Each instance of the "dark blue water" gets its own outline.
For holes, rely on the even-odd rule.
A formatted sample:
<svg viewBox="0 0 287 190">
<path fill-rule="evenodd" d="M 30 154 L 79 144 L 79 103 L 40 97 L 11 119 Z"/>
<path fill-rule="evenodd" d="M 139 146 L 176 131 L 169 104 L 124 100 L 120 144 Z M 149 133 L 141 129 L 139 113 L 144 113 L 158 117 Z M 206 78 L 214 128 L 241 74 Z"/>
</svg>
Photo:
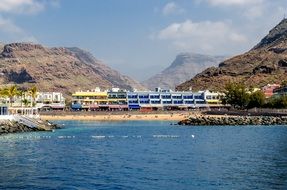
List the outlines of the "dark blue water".
<svg viewBox="0 0 287 190">
<path fill-rule="evenodd" d="M 67 121 L 63 122 L 67 128 L 50 133 L 30 133 L 9 135 L 0 137 L 0 189 L 142 189 L 258 189 L 287 189 L 287 127 L 278 126 L 268 127 L 185 127 L 173 126 L 168 122 L 83 122 Z"/>
</svg>

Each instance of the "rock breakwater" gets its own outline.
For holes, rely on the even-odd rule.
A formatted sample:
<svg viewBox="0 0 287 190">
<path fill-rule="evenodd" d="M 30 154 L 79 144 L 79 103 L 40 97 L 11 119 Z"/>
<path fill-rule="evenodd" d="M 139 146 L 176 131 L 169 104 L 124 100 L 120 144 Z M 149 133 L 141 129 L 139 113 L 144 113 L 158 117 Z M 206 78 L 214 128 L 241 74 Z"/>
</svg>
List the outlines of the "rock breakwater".
<svg viewBox="0 0 287 190">
<path fill-rule="evenodd" d="M 191 117 L 187 119 L 183 120 L 178 123 L 180 125 L 194 125 L 192 126 L 201 125 L 209 126 L 216 125 L 227 125 L 225 126 L 232 125 L 287 125 L 287 117 L 281 117 L 261 116 L 232 116 L 234 117 L 229 116 L 217 117 L 202 116 L 198 117 Z"/>
<path fill-rule="evenodd" d="M 10 133 L 28 132 L 39 131 L 51 131 L 51 130 L 60 128 L 58 125 L 50 123 L 46 121 L 40 121 L 42 120 L 37 121 L 37 127 L 31 127 L 23 123 L 17 121 L 5 120 L 1 120 L 0 123 L 0 135 Z"/>
</svg>

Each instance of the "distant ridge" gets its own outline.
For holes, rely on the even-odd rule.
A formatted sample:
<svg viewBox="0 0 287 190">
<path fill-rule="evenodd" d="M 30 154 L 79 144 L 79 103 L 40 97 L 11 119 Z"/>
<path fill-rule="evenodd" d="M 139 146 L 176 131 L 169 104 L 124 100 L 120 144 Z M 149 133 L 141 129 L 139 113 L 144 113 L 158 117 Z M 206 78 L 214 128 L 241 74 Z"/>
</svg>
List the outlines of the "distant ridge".
<svg viewBox="0 0 287 190">
<path fill-rule="evenodd" d="M 186 90 L 191 87 L 198 90 L 201 89 L 222 90 L 227 82 L 242 82 L 251 87 L 261 87 L 269 83 L 277 83 L 281 84 L 282 81 L 287 80 L 287 19 L 283 19 L 280 23 L 271 30 L 268 35 L 263 38 L 256 46 L 246 53 L 231 58 L 223 62 L 217 67 L 211 67 L 198 74 L 190 80 L 181 84 L 176 88 L 179 90 Z"/>
<path fill-rule="evenodd" d="M 1 84 L 17 84 L 23 87 L 28 87 L 35 84 L 41 91 L 58 91 L 69 94 L 77 90 L 85 90 L 92 89 L 98 86 L 104 89 L 114 87 L 118 87 L 131 90 L 132 88 L 141 89 L 145 88 L 140 83 L 116 71 L 105 65 L 88 52 L 76 47 L 72 48 L 66 48 L 62 47 L 56 48 L 48 48 L 39 44 L 23 43 L 11 43 L 4 46 L 3 50 L 0 54 L 0 80 Z"/>
<path fill-rule="evenodd" d="M 175 59 L 168 68 L 165 69 L 160 73 L 153 76 L 147 80 L 142 83 L 150 89 L 153 89 L 157 87 L 159 87 L 171 89 L 175 89 L 176 86 L 183 82 L 190 79 L 198 73 L 211 66 L 216 66 L 221 62 L 227 57 L 221 56 L 214 56 L 195 53 L 182 53 L 178 55 L 177 55 Z"/>
</svg>

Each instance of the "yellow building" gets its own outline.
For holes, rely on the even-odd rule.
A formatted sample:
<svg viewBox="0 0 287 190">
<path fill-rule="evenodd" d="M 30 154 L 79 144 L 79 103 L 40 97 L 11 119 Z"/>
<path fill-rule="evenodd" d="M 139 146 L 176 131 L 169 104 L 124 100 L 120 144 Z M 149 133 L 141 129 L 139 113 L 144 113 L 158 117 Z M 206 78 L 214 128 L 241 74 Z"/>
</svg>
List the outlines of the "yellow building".
<svg viewBox="0 0 287 190">
<path fill-rule="evenodd" d="M 94 89 L 96 90 L 88 91 L 79 91 L 72 94 L 73 101 L 72 105 L 72 109 L 78 109 L 95 110 L 99 109 L 103 110 L 110 109 L 123 109 L 127 108 L 126 104 L 126 92 L 117 90 L 118 89 L 113 89 L 110 91 L 102 91 L 98 88 Z"/>
<path fill-rule="evenodd" d="M 108 103 L 108 96 L 107 92 L 89 91 L 84 92 L 80 91 L 78 92 L 74 92 L 76 93 L 72 94 L 73 100 L 74 103 L 81 104 L 83 109 L 84 108 L 97 107 L 97 105 L 107 105 Z"/>
<path fill-rule="evenodd" d="M 223 94 L 218 92 L 212 92 L 207 90 L 207 91 L 204 92 L 205 99 L 207 104 L 210 106 L 222 106 L 222 102 L 221 97 L 222 99 Z"/>
</svg>

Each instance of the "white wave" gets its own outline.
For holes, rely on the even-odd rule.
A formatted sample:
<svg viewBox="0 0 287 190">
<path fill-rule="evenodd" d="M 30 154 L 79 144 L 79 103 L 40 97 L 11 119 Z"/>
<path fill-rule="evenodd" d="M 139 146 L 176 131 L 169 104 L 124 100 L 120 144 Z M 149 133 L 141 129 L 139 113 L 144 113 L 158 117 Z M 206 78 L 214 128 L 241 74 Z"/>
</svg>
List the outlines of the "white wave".
<svg viewBox="0 0 287 190">
<path fill-rule="evenodd" d="M 106 138 L 106 136 L 91 136 L 92 138 L 101 139 Z"/>
<path fill-rule="evenodd" d="M 153 135 L 153 138 L 179 138 L 179 136 L 177 135 Z"/>
</svg>

